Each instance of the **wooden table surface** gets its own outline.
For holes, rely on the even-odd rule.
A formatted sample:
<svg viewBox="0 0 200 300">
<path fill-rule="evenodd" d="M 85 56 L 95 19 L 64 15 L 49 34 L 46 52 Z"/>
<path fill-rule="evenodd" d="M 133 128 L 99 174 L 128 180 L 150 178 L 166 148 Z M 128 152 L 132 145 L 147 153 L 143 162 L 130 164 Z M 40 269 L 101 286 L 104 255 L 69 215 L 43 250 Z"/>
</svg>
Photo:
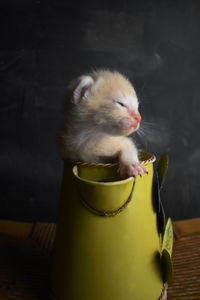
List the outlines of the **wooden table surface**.
<svg viewBox="0 0 200 300">
<path fill-rule="evenodd" d="M 25 223 L 0 220 L 0 300 L 48 300 L 50 263 L 50 256 L 55 235 L 56 225 L 52 223 L 38 223 L 34 224 L 30 223 Z M 200 218 L 174 222 L 174 231 L 175 241 L 173 254 L 174 274 L 173 282 L 169 285 L 168 294 L 168 300 L 200 300 Z"/>
</svg>

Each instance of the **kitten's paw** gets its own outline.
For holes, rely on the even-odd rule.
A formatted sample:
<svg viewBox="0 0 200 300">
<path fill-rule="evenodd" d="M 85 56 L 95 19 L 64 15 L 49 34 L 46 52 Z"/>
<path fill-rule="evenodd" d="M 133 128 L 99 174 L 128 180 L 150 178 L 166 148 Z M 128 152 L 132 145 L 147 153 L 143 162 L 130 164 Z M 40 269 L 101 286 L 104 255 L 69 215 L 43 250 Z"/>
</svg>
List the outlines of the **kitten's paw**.
<svg viewBox="0 0 200 300">
<path fill-rule="evenodd" d="M 148 173 L 148 169 L 145 167 L 136 162 L 128 165 L 124 164 L 121 163 L 119 168 L 119 172 L 120 174 L 123 178 L 132 176 L 135 177 L 138 175 L 143 175 L 144 173 Z"/>
</svg>

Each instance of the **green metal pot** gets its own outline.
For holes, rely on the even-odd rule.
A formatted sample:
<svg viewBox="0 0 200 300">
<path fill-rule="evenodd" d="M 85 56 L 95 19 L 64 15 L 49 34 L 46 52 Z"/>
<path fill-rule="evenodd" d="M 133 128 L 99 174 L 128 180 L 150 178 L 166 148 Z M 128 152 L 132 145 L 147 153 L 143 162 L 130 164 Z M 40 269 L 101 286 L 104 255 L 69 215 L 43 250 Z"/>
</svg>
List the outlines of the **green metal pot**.
<svg viewBox="0 0 200 300">
<path fill-rule="evenodd" d="M 148 170 L 148 174 L 127 179 L 121 180 L 117 171 L 118 165 L 76 164 L 65 162 L 62 188 L 60 211 L 52 264 L 52 289 L 54 297 L 59 300 L 157 300 L 162 293 L 163 285 L 163 277 L 161 253 L 166 250 L 162 242 L 162 236 L 159 232 L 157 224 L 157 213 L 153 199 L 153 163 L 155 159 L 148 154 L 143 154 L 144 165 Z M 167 265 L 171 263 L 171 258 L 167 258 Z"/>
</svg>

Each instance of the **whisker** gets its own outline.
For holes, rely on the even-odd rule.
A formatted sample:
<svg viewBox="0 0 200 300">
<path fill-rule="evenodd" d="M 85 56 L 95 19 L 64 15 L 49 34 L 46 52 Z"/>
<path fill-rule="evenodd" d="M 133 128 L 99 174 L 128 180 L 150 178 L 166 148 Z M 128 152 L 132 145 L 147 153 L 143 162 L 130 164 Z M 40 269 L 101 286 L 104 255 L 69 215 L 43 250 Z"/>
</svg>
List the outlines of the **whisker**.
<svg viewBox="0 0 200 300">
<path fill-rule="evenodd" d="M 144 137 L 146 141 L 148 138 L 148 140 L 157 135 L 158 131 L 158 129 L 155 123 L 145 120 L 142 120 L 142 121 L 139 128 L 137 132 L 139 137 L 144 139 Z"/>
<path fill-rule="evenodd" d="M 142 136 L 145 136 L 145 130 L 144 132 L 143 128 L 140 127 L 137 131 L 138 134 Z"/>
<path fill-rule="evenodd" d="M 141 97 L 141 93 L 142 93 L 145 87 L 145 83 L 141 88 L 140 91 L 137 92 L 137 94 L 140 98 Z"/>
<path fill-rule="evenodd" d="M 143 119 L 141 123 L 143 125 L 151 126 L 154 127 L 152 126 L 157 127 L 155 123 L 153 122 L 148 121 Z"/>
</svg>

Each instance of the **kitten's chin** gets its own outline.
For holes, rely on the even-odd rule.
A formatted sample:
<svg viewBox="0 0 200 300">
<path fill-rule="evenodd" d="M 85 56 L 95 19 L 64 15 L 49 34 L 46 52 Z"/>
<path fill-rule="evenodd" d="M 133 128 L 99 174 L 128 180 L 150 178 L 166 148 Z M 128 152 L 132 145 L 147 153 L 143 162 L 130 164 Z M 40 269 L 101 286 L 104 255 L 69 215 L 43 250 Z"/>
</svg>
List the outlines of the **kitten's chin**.
<svg viewBox="0 0 200 300">
<path fill-rule="evenodd" d="M 127 136 L 131 134 L 139 129 L 140 124 L 139 123 L 136 125 L 134 124 L 129 127 L 125 130 L 124 131 L 124 135 Z"/>
</svg>

